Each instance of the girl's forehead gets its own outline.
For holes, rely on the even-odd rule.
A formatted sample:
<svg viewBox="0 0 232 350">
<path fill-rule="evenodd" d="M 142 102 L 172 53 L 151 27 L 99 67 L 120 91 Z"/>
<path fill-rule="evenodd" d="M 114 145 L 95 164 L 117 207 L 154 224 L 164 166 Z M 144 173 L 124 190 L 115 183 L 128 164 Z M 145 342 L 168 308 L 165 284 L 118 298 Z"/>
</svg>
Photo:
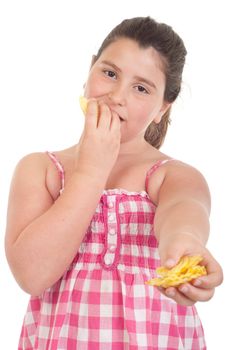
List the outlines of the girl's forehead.
<svg viewBox="0 0 232 350">
<path fill-rule="evenodd" d="M 140 71 L 144 71 L 148 73 L 158 73 L 162 75 L 164 74 L 164 63 L 162 58 L 158 51 L 151 46 L 144 48 L 140 47 L 138 43 L 134 40 L 126 38 L 119 38 L 107 46 L 102 52 L 100 56 L 97 61 L 100 63 L 106 61 L 112 62 L 118 66 L 118 68 L 132 69 L 134 68 Z"/>
</svg>

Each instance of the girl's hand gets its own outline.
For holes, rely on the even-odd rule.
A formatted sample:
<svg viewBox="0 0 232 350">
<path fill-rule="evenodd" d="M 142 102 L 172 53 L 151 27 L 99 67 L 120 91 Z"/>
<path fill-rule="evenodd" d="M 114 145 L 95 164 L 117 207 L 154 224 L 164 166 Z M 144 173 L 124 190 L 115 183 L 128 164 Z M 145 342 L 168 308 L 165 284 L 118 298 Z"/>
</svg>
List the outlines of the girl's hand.
<svg viewBox="0 0 232 350">
<path fill-rule="evenodd" d="M 121 134 L 120 130 L 121 124 L 119 117 L 116 113 L 111 111 L 107 105 L 103 103 L 99 103 L 95 100 L 89 100 L 85 120 L 84 130 L 77 148 L 77 154 L 75 166 L 79 171 L 92 175 L 93 174 L 100 176 L 108 176 L 115 163 L 119 153 Z"/>
<path fill-rule="evenodd" d="M 175 235 L 170 239 L 170 238 L 159 244 L 159 249 L 161 261 L 161 265 L 164 265 L 169 268 L 173 267 L 183 255 L 201 255 L 203 258 L 202 264 L 207 268 L 207 276 L 202 276 L 191 282 L 183 284 L 176 288 L 170 287 L 166 289 L 160 287 L 159 289 L 163 294 L 173 299 L 179 304 L 188 306 L 192 305 L 198 301 L 209 301 L 213 296 L 215 291 L 215 287 L 221 284 L 223 280 L 223 273 L 221 267 L 211 254 L 197 238 L 187 233 Z"/>
</svg>

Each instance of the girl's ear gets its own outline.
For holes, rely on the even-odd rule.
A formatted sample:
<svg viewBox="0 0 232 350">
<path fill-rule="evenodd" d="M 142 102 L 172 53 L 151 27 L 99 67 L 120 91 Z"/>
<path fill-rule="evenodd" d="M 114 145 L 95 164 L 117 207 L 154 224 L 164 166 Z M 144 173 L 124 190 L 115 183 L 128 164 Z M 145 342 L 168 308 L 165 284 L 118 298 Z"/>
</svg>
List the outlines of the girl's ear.
<svg viewBox="0 0 232 350">
<path fill-rule="evenodd" d="M 163 105 L 160 110 L 154 118 L 153 121 L 157 124 L 159 124 L 163 116 L 167 111 L 167 110 L 171 108 L 172 103 L 164 102 Z"/>
<path fill-rule="evenodd" d="M 90 67 L 89 69 L 91 70 L 92 67 L 96 61 L 96 55 L 92 55 L 92 57 Z M 85 89 L 85 87 L 86 83 L 83 84 L 83 89 Z"/>
<path fill-rule="evenodd" d="M 90 68 L 90 70 L 96 61 L 97 59 L 97 56 L 96 55 L 92 55 L 92 58 Z"/>
</svg>

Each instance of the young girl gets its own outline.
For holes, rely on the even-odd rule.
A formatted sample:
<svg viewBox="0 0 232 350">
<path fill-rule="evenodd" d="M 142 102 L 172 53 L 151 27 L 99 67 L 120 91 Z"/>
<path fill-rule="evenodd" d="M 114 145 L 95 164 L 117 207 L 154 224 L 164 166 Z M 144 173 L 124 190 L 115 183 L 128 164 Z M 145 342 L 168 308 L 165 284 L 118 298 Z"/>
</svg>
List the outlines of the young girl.
<svg viewBox="0 0 232 350">
<path fill-rule="evenodd" d="M 158 151 L 166 134 L 172 104 L 179 94 L 186 51 L 182 40 L 170 27 L 147 17 L 129 19 L 122 22 L 107 36 L 94 59 L 85 86 L 84 95 L 89 100 L 83 132 L 78 144 L 62 151 L 31 154 L 22 159 L 17 166 L 13 179 L 9 198 L 8 219 L 6 237 L 6 252 L 10 267 L 19 285 L 31 295 L 20 338 L 19 350 L 32 350 L 79 349 L 83 350 L 158 349 L 206 349 L 203 331 L 194 303 L 209 300 L 213 295 L 215 287 L 223 281 L 221 267 L 205 247 L 209 232 L 210 195 L 207 185 L 202 175 L 194 168 Z M 160 264 L 172 268 L 184 255 L 201 255 L 208 274 L 176 288 L 158 289 L 145 283 L 154 276 L 154 271 Z"/>
</svg>

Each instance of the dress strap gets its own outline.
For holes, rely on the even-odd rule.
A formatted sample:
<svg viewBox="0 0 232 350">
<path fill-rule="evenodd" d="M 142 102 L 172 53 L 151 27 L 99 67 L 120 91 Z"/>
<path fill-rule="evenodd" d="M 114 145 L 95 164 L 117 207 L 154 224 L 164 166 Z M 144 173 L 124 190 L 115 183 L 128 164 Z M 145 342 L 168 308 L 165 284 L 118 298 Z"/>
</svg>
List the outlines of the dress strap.
<svg viewBox="0 0 232 350">
<path fill-rule="evenodd" d="M 63 166 L 57 158 L 54 153 L 48 151 L 46 152 L 49 157 L 55 165 L 58 171 L 60 178 L 61 182 L 61 186 L 60 193 L 61 194 L 64 189 L 64 184 L 65 172 Z"/>
<path fill-rule="evenodd" d="M 148 190 L 148 183 L 151 176 L 158 168 L 164 164 L 168 163 L 167 162 L 175 160 L 176 159 L 171 158 L 171 159 L 160 160 L 155 163 L 148 171 L 146 175 L 145 184 L 145 189 L 147 193 Z"/>
</svg>

